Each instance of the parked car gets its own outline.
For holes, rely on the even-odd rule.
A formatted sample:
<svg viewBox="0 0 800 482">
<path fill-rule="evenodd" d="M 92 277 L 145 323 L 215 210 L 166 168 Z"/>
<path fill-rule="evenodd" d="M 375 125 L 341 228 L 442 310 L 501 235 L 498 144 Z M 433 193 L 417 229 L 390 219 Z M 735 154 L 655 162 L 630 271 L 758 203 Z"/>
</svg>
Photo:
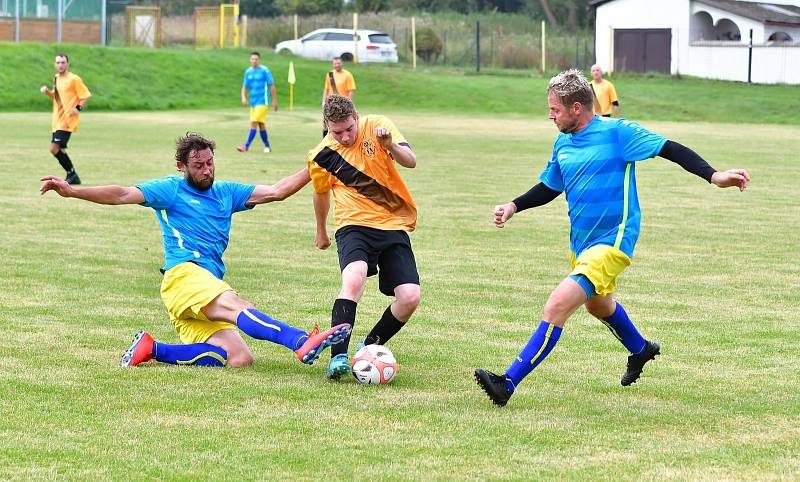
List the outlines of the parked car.
<svg viewBox="0 0 800 482">
<path fill-rule="evenodd" d="M 352 61 L 354 57 L 354 42 L 352 29 L 325 28 L 315 30 L 296 40 L 289 40 L 278 43 L 274 51 L 278 53 L 291 53 L 302 57 L 326 60 L 330 60 L 337 56 L 346 61 Z M 396 45 L 388 35 L 379 31 L 367 30 L 358 30 L 358 62 L 397 62 L 398 58 Z"/>
</svg>

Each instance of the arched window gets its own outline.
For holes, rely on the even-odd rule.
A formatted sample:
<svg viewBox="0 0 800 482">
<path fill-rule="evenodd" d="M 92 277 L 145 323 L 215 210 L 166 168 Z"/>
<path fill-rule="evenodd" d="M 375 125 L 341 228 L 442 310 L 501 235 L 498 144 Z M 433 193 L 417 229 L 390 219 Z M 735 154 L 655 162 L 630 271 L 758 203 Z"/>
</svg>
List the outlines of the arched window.
<svg viewBox="0 0 800 482">
<path fill-rule="evenodd" d="M 779 31 L 773 33 L 769 36 L 768 41 L 775 42 L 792 42 L 791 36 L 785 32 Z"/>
<path fill-rule="evenodd" d="M 716 30 L 713 24 L 713 19 L 709 13 L 704 11 L 695 12 L 691 17 L 690 26 L 690 37 L 691 41 L 717 40 Z"/>
<path fill-rule="evenodd" d="M 716 27 L 718 37 L 717 40 L 728 41 L 741 41 L 741 36 L 740 31 L 737 25 L 732 20 L 725 18 L 718 20 Z"/>
</svg>

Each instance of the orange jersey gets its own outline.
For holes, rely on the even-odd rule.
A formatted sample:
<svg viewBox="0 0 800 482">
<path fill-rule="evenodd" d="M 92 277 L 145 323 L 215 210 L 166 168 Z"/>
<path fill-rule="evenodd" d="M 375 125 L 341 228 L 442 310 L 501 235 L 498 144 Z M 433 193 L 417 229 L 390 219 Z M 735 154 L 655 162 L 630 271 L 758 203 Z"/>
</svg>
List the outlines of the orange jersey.
<svg viewBox="0 0 800 482">
<path fill-rule="evenodd" d="M 334 224 L 336 228 L 348 225 L 356 225 L 385 230 L 398 230 L 413 231 L 416 225 L 417 209 L 408 189 L 396 168 L 395 162 L 390 153 L 379 144 L 375 134 L 376 127 L 383 127 L 391 130 L 393 142 L 399 144 L 408 142 L 387 117 L 376 115 L 370 115 L 359 118 L 359 131 L 357 139 L 351 147 L 343 147 L 328 134 L 317 147 L 309 152 L 308 165 L 313 188 L 317 194 L 332 191 L 334 202 Z"/>
<path fill-rule="evenodd" d="M 80 101 L 88 98 L 92 95 L 80 77 L 67 71 L 63 76 L 57 75 L 54 85 L 53 106 L 53 113 L 51 126 L 54 133 L 57 130 L 72 132 L 78 131 L 79 115 L 72 115 L 69 111 L 77 106 Z"/>
<path fill-rule="evenodd" d="M 326 73 L 324 83 L 324 91 L 327 96 L 334 94 L 334 92 L 330 84 L 330 73 L 333 72 L 333 78 L 336 88 L 336 94 L 344 96 L 348 96 L 349 93 L 356 90 L 356 86 L 355 81 L 352 75 L 349 71 L 342 69 L 340 73 L 334 70 Z"/>
<path fill-rule="evenodd" d="M 609 115 L 612 113 L 612 107 L 613 103 L 618 101 L 617 95 L 614 86 L 610 81 L 603 79 L 599 83 L 593 80 L 591 82 L 597 103 L 593 106 L 594 114 Z"/>
</svg>

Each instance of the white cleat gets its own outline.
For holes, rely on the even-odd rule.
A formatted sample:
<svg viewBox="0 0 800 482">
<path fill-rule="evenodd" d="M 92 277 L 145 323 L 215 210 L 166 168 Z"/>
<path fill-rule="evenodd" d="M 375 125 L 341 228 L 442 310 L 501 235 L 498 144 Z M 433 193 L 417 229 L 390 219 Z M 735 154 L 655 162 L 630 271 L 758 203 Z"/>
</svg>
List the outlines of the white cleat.
<svg viewBox="0 0 800 482">
<path fill-rule="evenodd" d="M 270 147 L 264 147 L 264 151 L 262 152 L 266 153 L 270 153 L 271 151 Z"/>
</svg>

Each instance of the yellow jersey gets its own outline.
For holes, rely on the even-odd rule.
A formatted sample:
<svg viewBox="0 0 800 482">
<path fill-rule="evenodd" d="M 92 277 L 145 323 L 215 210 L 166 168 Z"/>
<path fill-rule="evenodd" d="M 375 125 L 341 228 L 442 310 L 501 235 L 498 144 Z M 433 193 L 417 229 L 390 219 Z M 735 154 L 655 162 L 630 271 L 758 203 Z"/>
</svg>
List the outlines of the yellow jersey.
<svg viewBox="0 0 800 482">
<path fill-rule="evenodd" d="M 359 131 L 358 136 L 352 146 L 346 147 L 339 144 L 329 133 L 309 154 L 307 160 L 313 188 L 317 194 L 332 191 L 334 202 L 334 224 L 336 228 L 349 225 L 356 225 L 385 230 L 398 230 L 413 231 L 416 225 L 417 209 L 409 190 L 397 170 L 394 160 L 389 152 L 380 145 L 375 135 L 375 128 L 382 127 L 391 130 L 393 142 L 407 145 L 407 141 L 388 118 L 378 115 L 368 115 L 358 119 Z"/>
<path fill-rule="evenodd" d="M 348 92 L 356 90 L 356 86 L 354 78 L 350 72 L 344 69 L 339 72 L 333 70 L 326 73 L 324 83 L 324 90 L 326 97 L 335 94 L 346 96 L 350 93 Z M 330 84 L 330 73 L 333 73 L 334 83 L 336 87 L 336 92 L 334 92 Z"/>
<path fill-rule="evenodd" d="M 74 115 L 70 114 L 70 110 L 76 107 L 81 100 L 85 100 L 92 95 L 80 77 L 67 71 L 64 75 L 56 75 L 54 80 L 53 97 L 53 112 L 51 125 L 53 133 L 57 130 L 72 132 L 76 132 L 78 128 L 80 114 Z"/>
<path fill-rule="evenodd" d="M 599 82 L 592 80 L 591 83 L 597 101 L 594 106 L 594 114 L 609 115 L 612 113 L 612 103 L 618 101 L 617 95 L 614 86 L 610 81 L 604 79 Z"/>
</svg>

